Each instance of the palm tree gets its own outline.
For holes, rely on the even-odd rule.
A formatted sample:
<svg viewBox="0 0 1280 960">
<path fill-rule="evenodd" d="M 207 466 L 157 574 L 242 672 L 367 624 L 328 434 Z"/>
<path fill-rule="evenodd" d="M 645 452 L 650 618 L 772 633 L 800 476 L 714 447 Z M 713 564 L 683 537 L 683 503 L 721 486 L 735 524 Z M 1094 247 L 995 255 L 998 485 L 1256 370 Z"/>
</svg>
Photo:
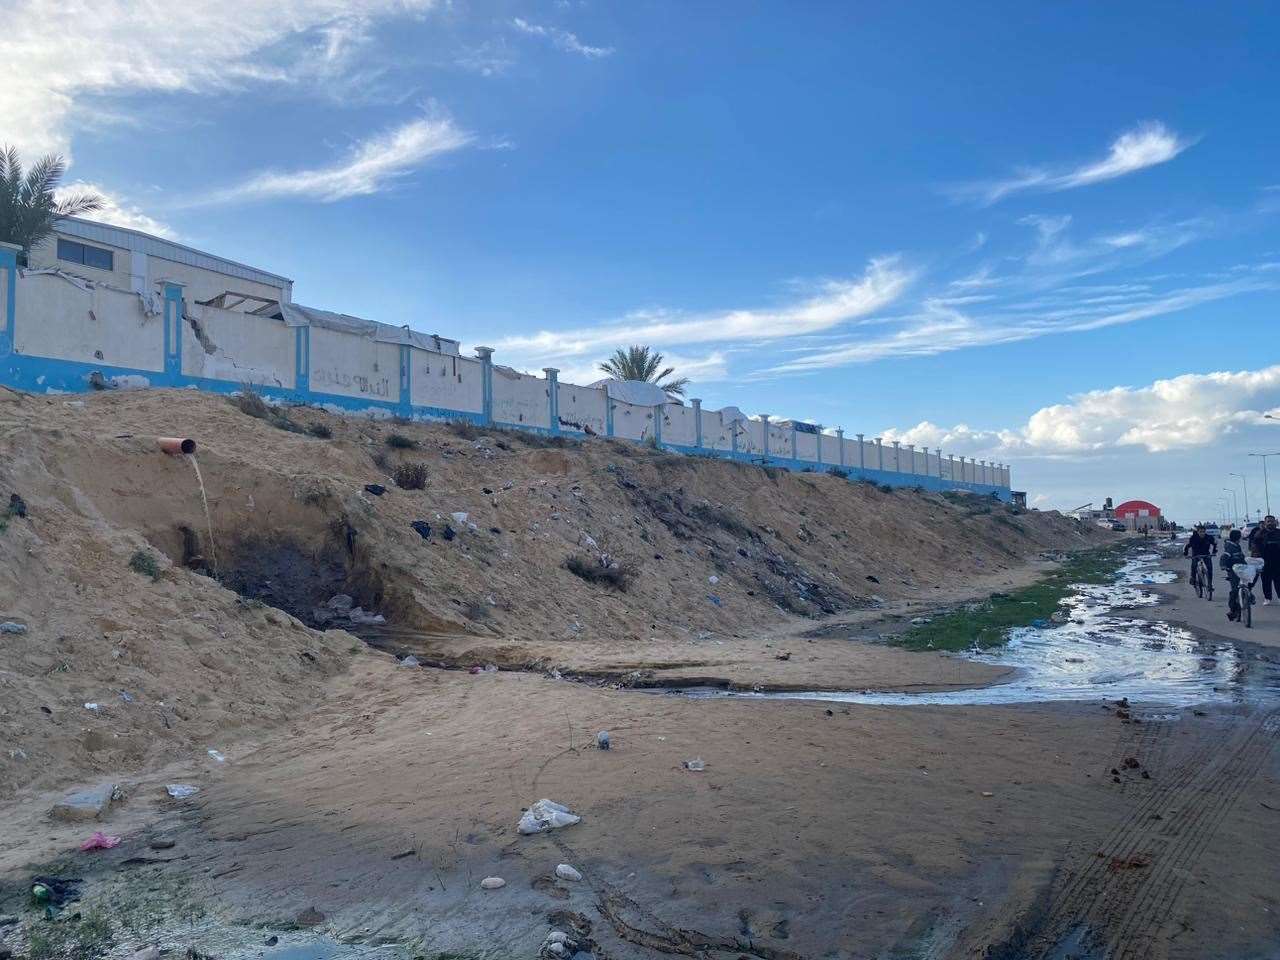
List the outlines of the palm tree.
<svg viewBox="0 0 1280 960">
<path fill-rule="evenodd" d="M 663 381 L 675 372 L 673 366 L 659 370 L 664 360 L 663 354 L 648 347 L 635 345 L 628 349 L 618 348 L 608 360 L 600 364 L 599 369 L 616 379 L 649 382 L 661 387 L 668 395 L 683 396 L 690 381 L 687 377 Z"/>
<path fill-rule="evenodd" d="M 51 154 L 38 159 L 25 174 L 16 147 L 10 145 L 0 150 L 0 239 L 21 246 L 20 260 L 24 264 L 31 249 L 53 233 L 56 219 L 95 211 L 103 207 L 103 198 L 90 192 L 80 191 L 59 199 L 54 196 L 58 185 L 67 168 L 63 157 Z"/>
</svg>

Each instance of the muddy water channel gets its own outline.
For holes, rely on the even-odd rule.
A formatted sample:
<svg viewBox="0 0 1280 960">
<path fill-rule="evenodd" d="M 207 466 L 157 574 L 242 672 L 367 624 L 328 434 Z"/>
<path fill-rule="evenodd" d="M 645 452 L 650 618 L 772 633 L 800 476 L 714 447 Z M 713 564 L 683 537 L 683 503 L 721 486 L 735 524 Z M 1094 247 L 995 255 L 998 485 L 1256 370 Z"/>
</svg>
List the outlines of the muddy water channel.
<svg viewBox="0 0 1280 960">
<path fill-rule="evenodd" d="M 676 691 L 681 695 L 712 698 L 798 699 L 885 705 L 970 705 L 1128 698 L 1136 702 L 1182 706 L 1199 703 L 1280 698 L 1280 665 L 1257 651 L 1226 642 L 1206 642 L 1185 629 L 1165 622 L 1125 616 L 1123 611 L 1155 606 L 1160 599 L 1143 586 L 1174 581 L 1174 574 L 1158 569 L 1160 555 L 1143 553 L 1126 562 L 1111 585 L 1077 585 L 1061 603 L 1068 618 L 1065 623 L 1013 629 L 1006 647 L 962 655 L 975 661 L 1017 669 L 1013 680 L 989 687 L 930 693 L 900 693 L 867 691 L 751 692 L 699 689 Z"/>
</svg>

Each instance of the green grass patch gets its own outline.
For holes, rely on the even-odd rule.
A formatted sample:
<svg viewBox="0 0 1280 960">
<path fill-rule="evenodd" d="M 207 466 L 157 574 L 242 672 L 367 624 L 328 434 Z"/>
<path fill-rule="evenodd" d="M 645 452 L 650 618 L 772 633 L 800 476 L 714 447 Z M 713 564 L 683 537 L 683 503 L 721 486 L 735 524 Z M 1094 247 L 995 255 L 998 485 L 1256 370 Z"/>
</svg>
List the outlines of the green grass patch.
<svg viewBox="0 0 1280 960">
<path fill-rule="evenodd" d="M 1101 549 L 1074 553 L 1054 572 L 1035 584 L 1007 593 L 994 594 L 988 599 L 932 619 L 929 623 L 916 626 L 895 640 L 896 644 L 912 650 L 935 650 L 958 651 L 973 647 L 988 648 L 1003 645 L 1011 628 L 1026 626 L 1038 619 L 1049 619 L 1073 584 L 1111 582 L 1124 559 L 1124 547 L 1108 547 Z"/>
</svg>

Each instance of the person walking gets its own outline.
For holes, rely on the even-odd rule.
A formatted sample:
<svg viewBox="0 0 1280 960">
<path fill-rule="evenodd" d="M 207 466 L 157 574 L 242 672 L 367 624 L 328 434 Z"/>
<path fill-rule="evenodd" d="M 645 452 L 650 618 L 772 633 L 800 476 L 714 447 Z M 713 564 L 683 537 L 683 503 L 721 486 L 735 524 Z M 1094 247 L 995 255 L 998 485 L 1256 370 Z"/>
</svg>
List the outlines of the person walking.
<svg viewBox="0 0 1280 960">
<path fill-rule="evenodd" d="M 1270 605 L 1273 597 L 1280 602 L 1280 528 L 1274 515 L 1267 515 L 1258 529 L 1260 531 L 1257 541 L 1258 556 L 1264 561 L 1261 577 L 1264 596 L 1263 605 Z"/>
</svg>

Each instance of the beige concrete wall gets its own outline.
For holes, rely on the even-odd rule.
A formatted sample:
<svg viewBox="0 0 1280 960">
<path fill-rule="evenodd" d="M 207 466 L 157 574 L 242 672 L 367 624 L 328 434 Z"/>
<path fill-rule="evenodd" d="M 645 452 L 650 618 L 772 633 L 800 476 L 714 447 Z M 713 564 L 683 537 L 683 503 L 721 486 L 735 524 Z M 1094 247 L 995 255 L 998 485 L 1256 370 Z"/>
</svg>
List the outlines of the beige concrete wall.
<svg viewBox="0 0 1280 960">
<path fill-rule="evenodd" d="M 163 319 L 157 315 L 148 316 L 144 311 L 141 299 L 135 294 L 100 286 L 87 290 L 68 280 L 51 274 L 27 274 L 18 277 L 15 310 L 15 353 L 94 364 L 99 363 L 152 371 L 163 371 Z"/>
</svg>

